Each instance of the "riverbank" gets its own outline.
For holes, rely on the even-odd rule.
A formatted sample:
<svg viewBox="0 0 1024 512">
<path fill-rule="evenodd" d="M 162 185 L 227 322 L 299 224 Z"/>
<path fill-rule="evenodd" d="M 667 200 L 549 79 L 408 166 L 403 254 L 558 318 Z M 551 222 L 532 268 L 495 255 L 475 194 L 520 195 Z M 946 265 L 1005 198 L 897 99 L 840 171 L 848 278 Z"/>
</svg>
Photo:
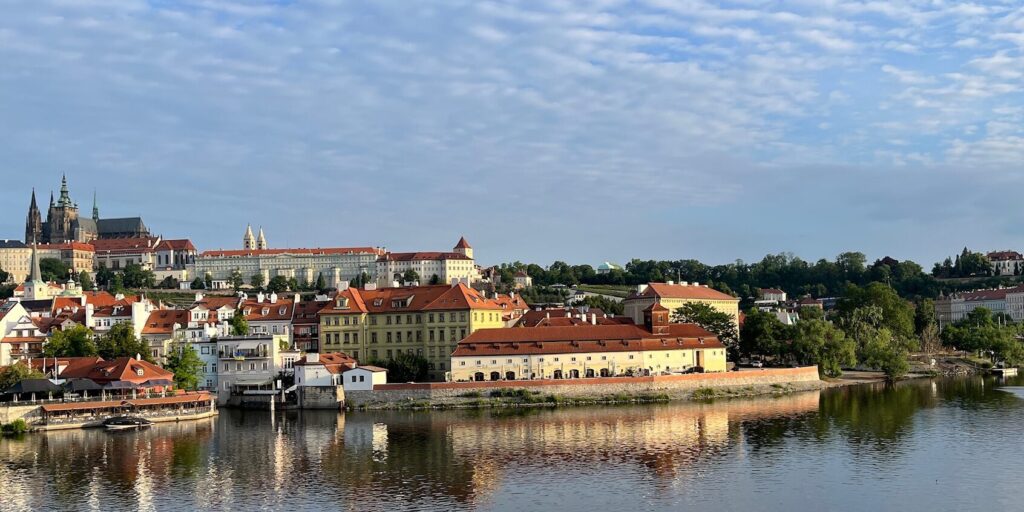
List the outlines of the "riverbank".
<svg viewBox="0 0 1024 512">
<path fill-rule="evenodd" d="M 822 389 L 824 383 L 819 379 L 816 367 L 747 370 L 726 373 L 578 379 L 404 384 L 389 384 L 375 386 L 373 391 L 345 391 L 345 405 L 347 409 L 371 410 L 376 409 L 433 409 L 583 405 L 603 403 L 638 403 L 676 401 L 712 398 L 787 394 L 802 391 Z"/>
</svg>

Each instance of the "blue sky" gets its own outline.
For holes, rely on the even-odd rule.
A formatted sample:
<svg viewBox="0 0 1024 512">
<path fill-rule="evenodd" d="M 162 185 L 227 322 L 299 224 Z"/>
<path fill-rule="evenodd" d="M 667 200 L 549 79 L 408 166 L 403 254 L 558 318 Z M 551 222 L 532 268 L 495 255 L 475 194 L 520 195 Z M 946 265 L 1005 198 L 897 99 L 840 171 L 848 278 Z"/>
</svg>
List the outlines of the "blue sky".
<svg viewBox="0 0 1024 512">
<path fill-rule="evenodd" d="M 246 223 L 264 226 L 272 246 L 382 245 L 394 250 L 445 250 L 464 233 L 484 264 L 510 260 L 587 263 L 644 258 L 694 258 L 717 263 L 789 251 L 811 260 L 849 250 L 916 260 L 927 266 L 965 245 L 981 250 L 1023 247 L 1020 227 L 1024 209 L 1015 192 L 1024 184 L 1024 9 L 1019 2 L 956 3 L 939 0 L 848 1 L 826 0 L 704 2 L 681 0 L 504 2 L 475 0 L 243 2 L 239 1 L 35 0 L 0 4 L 0 168 L 4 178 L 0 237 L 21 238 L 31 186 L 45 198 L 66 171 L 76 200 L 87 209 L 95 187 L 104 216 L 142 215 L 153 230 L 169 237 L 190 237 L 203 249 L 238 247 Z"/>
</svg>

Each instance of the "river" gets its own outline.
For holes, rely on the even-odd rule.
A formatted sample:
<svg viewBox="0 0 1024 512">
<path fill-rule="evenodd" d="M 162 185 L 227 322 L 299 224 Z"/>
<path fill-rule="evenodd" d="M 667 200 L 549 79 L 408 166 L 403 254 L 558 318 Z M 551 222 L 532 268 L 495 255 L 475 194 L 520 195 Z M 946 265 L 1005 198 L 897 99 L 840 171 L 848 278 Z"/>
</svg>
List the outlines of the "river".
<svg viewBox="0 0 1024 512">
<path fill-rule="evenodd" d="M 278 413 L 225 410 L 215 419 L 156 426 L 142 432 L 66 431 L 0 440 L 0 510 L 497 510 L 510 511 L 719 510 L 752 511 L 1021 510 L 1024 448 L 1019 436 L 1024 419 L 1023 379 L 966 378 L 908 381 L 890 388 L 880 384 L 801 393 L 779 398 L 720 400 L 716 402 L 547 409 L 425 412 L 298 412 Z"/>
</svg>

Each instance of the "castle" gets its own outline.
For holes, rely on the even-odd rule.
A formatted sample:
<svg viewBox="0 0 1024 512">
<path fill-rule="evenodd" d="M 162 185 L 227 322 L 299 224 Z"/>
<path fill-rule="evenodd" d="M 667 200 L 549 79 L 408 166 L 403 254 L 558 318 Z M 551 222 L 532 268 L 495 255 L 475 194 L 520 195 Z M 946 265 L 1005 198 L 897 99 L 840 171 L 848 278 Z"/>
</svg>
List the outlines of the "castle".
<svg viewBox="0 0 1024 512">
<path fill-rule="evenodd" d="M 149 237 L 150 233 L 140 217 L 126 218 L 100 219 L 95 194 L 91 217 L 80 217 L 78 205 L 71 200 L 65 175 L 62 180 L 59 198 L 55 202 L 51 191 L 50 202 L 45 222 L 37 205 L 35 190 L 33 189 L 26 223 L 25 244 L 41 243 L 90 242 L 96 239 L 108 239 Z"/>
</svg>

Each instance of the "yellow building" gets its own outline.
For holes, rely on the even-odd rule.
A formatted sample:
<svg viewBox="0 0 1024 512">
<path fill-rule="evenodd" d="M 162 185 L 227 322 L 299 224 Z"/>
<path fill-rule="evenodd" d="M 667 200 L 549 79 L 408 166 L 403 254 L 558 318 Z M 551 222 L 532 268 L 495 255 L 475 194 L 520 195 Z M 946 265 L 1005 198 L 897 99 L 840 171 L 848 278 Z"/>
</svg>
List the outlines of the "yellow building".
<svg viewBox="0 0 1024 512">
<path fill-rule="evenodd" d="M 678 374 L 700 366 L 704 372 L 726 372 L 725 346 L 712 333 L 694 324 L 670 324 L 668 310 L 658 305 L 651 305 L 644 313 L 644 325 L 596 325 L 588 324 L 553 327 L 529 327 L 479 330 L 460 342 L 452 357 L 451 379 L 455 381 L 480 381 L 538 379 L 568 379 L 636 375 Z"/>
<path fill-rule="evenodd" d="M 637 292 L 623 301 L 624 315 L 633 319 L 635 323 L 639 324 L 643 322 L 644 312 L 647 308 L 656 303 L 668 309 L 672 315 L 676 309 L 690 303 L 702 303 L 710 306 L 717 310 L 731 315 L 738 328 L 739 299 L 732 296 L 697 283 L 675 283 L 670 281 L 666 283 L 653 283 L 638 286 Z"/>
<path fill-rule="evenodd" d="M 95 249 L 93 245 L 80 242 L 68 242 L 59 244 L 39 244 L 37 247 L 40 259 L 52 258 L 62 261 L 67 267 L 75 272 L 74 278 L 77 280 L 77 274 L 83 271 L 89 273 L 93 272 Z"/>
<path fill-rule="evenodd" d="M 478 329 L 503 327 L 504 307 L 461 283 L 452 286 L 442 285 L 393 288 L 365 289 L 350 288 L 338 292 L 334 300 L 320 311 L 319 339 L 321 352 L 342 351 L 361 361 L 386 360 L 404 352 L 423 356 L 428 360 L 431 380 L 443 381 L 449 368 L 450 357 L 458 342 Z"/>
<path fill-rule="evenodd" d="M 11 282 L 16 283 L 23 283 L 30 273 L 31 257 L 31 248 L 22 242 L 14 240 L 0 240 L 0 269 L 9 273 Z"/>
</svg>

